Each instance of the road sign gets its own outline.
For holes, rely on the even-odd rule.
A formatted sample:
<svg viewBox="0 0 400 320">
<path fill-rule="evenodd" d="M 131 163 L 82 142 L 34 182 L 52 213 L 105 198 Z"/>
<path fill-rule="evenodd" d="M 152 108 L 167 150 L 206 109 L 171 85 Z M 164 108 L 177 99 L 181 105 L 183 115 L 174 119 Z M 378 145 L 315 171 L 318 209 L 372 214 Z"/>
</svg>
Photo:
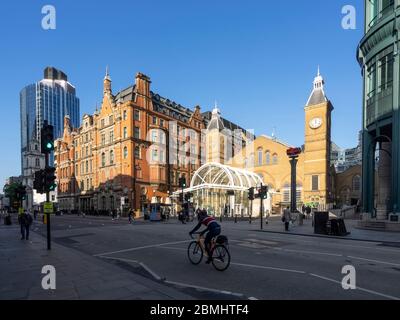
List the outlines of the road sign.
<svg viewBox="0 0 400 320">
<path fill-rule="evenodd" d="M 54 211 L 54 207 L 52 202 L 48 202 L 44 203 L 44 213 L 48 214 L 52 214 Z"/>
</svg>

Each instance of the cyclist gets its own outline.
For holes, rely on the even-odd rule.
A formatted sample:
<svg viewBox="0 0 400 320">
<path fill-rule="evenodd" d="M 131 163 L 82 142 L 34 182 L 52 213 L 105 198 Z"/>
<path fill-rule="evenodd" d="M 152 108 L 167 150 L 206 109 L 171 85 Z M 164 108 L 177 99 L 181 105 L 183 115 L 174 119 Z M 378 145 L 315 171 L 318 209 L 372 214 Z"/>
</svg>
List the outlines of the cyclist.
<svg viewBox="0 0 400 320">
<path fill-rule="evenodd" d="M 203 225 L 207 228 L 201 232 L 200 235 L 202 237 L 207 233 L 206 237 L 204 242 L 206 251 L 208 255 L 208 259 L 205 263 L 209 264 L 212 262 L 211 243 L 212 239 L 220 235 L 221 233 L 221 226 L 217 222 L 214 217 L 209 216 L 206 210 L 202 210 L 197 213 L 198 217 L 198 223 L 196 227 L 189 233 L 191 237 Z"/>
</svg>

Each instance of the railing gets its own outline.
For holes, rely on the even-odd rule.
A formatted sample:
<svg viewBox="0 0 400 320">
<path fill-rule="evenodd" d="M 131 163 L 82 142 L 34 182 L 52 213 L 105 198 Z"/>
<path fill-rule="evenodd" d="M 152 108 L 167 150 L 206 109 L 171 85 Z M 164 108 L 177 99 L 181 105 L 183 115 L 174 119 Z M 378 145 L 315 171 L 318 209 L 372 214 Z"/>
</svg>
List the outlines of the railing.
<svg viewBox="0 0 400 320">
<path fill-rule="evenodd" d="M 381 9 L 379 13 L 377 13 L 375 17 L 371 19 L 372 20 L 368 23 L 368 27 L 367 32 L 375 25 L 384 17 L 388 15 L 392 12 L 394 11 L 394 0 L 392 0 L 383 8 Z"/>
</svg>

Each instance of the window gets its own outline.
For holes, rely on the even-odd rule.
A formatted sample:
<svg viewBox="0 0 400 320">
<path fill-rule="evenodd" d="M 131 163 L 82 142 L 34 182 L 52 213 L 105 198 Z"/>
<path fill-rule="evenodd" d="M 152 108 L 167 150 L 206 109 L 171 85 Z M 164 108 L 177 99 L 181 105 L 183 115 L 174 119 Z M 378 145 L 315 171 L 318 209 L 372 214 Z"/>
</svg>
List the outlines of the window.
<svg viewBox="0 0 400 320">
<path fill-rule="evenodd" d="M 312 178 L 312 191 L 318 191 L 319 189 L 319 176 L 317 175 L 313 175 Z"/>
<path fill-rule="evenodd" d="M 127 129 L 125 126 L 123 129 L 123 138 L 126 139 L 128 135 L 127 130 Z"/>
<path fill-rule="evenodd" d="M 101 144 L 104 146 L 106 142 L 105 141 L 105 134 L 103 134 L 105 133 L 101 134 Z"/>
<path fill-rule="evenodd" d="M 109 116 L 109 125 L 113 125 L 113 116 L 111 116 L 113 115 Z"/>
<path fill-rule="evenodd" d="M 157 132 L 156 130 L 152 130 L 152 138 L 151 138 L 153 143 L 159 142 L 158 141 Z"/>
<path fill-rule="evenodd" d="M 113 165 L 114 163 L 114 151 L 111 150 L 110 153 L 110 164 Z"/>
<path fill-rule="evenodd" d="M 86 147 L 86 156 L 90 155 L 89 154 L 89 149 L 90 148 Z"/>
<path fill-rule="evenodd" d="M 75 175 L 78 175 L 78 165 L 76 165 L 75 168 Z"/>
<path fill-rule="evenodd" d="M 165 164 L 164 155 L 164 150 L 160 150 L 160 162 L 161 164 Z"/>
<path fill-rule="evenodd" d="M 278 163 L 278 155 L 276 154 L 274 154 L 272 160 L 273 165 L 277 165 Z"/>
<path fill-rule="evenodd" d="M 36 164 L 35 162 L 36 167 L 40 167 L 40 162 L 39 158 L 36 158 Z"/>
<path fill-rule="evenodd" d="M 127 120 L 127 112 L 125 109 L 123 112 L 123 120 Z"/>
<path fill-rule="evenodd" d="M 152 119 L 152 123 L 153 125 L 157 125 L 157 117 L 153 116 Z"/>
<path fill-rule="evenodd" d="M 158 151 L 157 149 L 153 149 L 152 152 L 152 162 L 157 162 L 158 160 Z"/>
<path fill-rule="evenodd" d="M 93 171 L 92 166 L 92 160 L 90 160 L 90 172 L 92 172 Z"/>
<path fill-rule="evenodd" d="M 90 188 L 89 179 L 87 179 L 86 182 L 86 190 L 89 190 Z"/>
<path fill-rule="evenodd" d="M 257 152 L 258 158 L 258 166 L 262 166 L 263 162 L 263 151 L 260 147 Z"/>
<path fill-rule="evenodd" d="M 140 159 L 141 157 L 140 147 L 138 146 L 136 146 L 135 149 L 135 157 L 136 159 Z"/>
<path fill-rule="evenodd" d="M 106 160 L 105 153 L 102 153 L 101 158 L 101 162 L 103 168 L 106 164 Z"/>
<path fill-rule="evenodd" d="M 164 120 L 162 119 L 160 119 L 160 126 L 163 127 L 164 127 Z"/>
<path fill-rule="evenodd" d="M 89 163 L 90 162 L 86 161 L 86 173 L 90 172 L 89 171 Z"/>
<path fill-rule="evenodd" d="M 136 139 L 140 139 L 140 129 L 141 128 L 135 127 L 134 132 L 134 138 Z"/>
<path fill-rule="evenodd" d="M 123 155 L 124 159 L 127 159 L 128 157 L 128 148 L 126 147 L 124 147 L 123 151 Z"/>
<path fill-rule="evenodd" d="M 140 121 L 140 111 L 139 110 L 135 110 L 134 113 L 134 120 L 139 121 Z"/>
<path fill-rule="evenodd" d="M 271 154 L 268 150 L 265 155 L 266 161 L 266 165 L 270 165 L 271 163 Z"/>
<path fill-rule="evenodd" d="M 76 150 L 75 155 L 75 156 L 76 161 L 79 157 L 79 154 Z"/>
<path fill-rule="evenodd" d="M 109 136 L 110 143 L 113 143 L 114 139 L 114 132 L 112 131 L 110 131 Z"/>
<path fill-rule="evenodd" d="M 361 189 L 361 177 L 358 175 L 357 175 L 353 177 L 352 185 L 353 187 L 353 191 L 355 192 L 359 192 Z"/>
</svg>

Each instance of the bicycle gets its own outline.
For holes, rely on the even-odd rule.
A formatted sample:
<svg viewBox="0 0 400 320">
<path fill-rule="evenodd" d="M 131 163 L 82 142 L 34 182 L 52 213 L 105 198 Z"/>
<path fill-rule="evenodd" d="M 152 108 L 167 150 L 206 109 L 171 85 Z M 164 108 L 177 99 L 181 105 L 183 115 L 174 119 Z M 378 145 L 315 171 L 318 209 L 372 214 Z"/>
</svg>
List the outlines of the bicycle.
<svg viewBox="0 0 400 320">
<path fill-rule="evenodd" d="M 231 258 L 229 250 L 229 246 L 227 237 L 221 235 L 212 239 L 211 244 L 211 255 L 213 265 L 216 270 L 222 272 L 227 270 L 230 266 Z M 204 245 L 204 237 L 199 236 L 197 240 L 193 241 L 189 244 L 187 253 L 190 262 L 194 265 L 198 265 L 202 262 L 204 255 L 207 255 Z M 201 233 L 194 233 L 199 235 Z"/>
</svg>

